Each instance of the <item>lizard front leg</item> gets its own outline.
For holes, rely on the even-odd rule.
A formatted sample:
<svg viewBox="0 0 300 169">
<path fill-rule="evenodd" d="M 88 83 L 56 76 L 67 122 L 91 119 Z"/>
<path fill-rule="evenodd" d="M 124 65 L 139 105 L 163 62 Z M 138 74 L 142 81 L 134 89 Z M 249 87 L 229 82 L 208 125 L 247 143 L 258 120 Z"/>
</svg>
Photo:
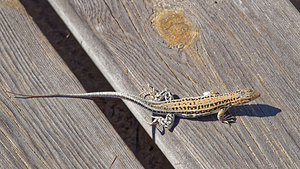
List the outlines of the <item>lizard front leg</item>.
<svg viewBox="0 0 300 169">
<path fill-rule="evenodd" d="M 219 93 L 213 90 L 209 91 L 207 91 L 203 93 L 203 96 L 207 96 L 218 95 Z"/>
<path fill-rule="evenodd" d="M 223 108 L 218 112 L 217 116 L 218 120 L 222 122 L 223 123 L 225 123 L 230 124 L 230 123 L 235 121 L 235 118 L 231 115 L 230 114 L 226 115 L 225 116 L 225 112 L 226 112 L 228 108 Z"/>
</svg>

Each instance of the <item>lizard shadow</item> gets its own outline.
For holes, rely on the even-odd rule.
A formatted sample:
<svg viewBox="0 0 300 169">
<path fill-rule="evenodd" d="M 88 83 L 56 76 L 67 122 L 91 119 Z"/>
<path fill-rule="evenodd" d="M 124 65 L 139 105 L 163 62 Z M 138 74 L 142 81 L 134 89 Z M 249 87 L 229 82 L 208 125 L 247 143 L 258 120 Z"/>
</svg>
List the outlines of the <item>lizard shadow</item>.
<svg viewBox="0 0 300 169">
<path fill-rule="evenodd" d="M 245 105 L 233 106 L 227 110 L 226 114 L 230 114 L 234 116 L 234 117 L 241 116 L 261 117 L 265 117 L 276 116 L 280 111 L 281 113 L 281 109 L 271 106 L 263 104 L 254 104 L 250 105 Z M 177 117 L 175 120 L 173 127 L 171 131 L 177 126 L 181 118 L 182 119 L 186 119 L 196 121 L 208 122 L 213 121 L 218 121 L 217 118 L 217 114 L 214 114 L 210 115 L 197 118 L 191 118 Z"/>
<path fill-rule="evenodd" d="M 280 111 L 281 113 L 281 109 L 271 106 L 263 104 L 256 104 L 252 105 L 246 105 L 234 106 L 229 109 L 229 113 L 233 114 L 235 116 L 246 116 L 261 117 L 265 117 L 276 116 Z"/>
</svg>

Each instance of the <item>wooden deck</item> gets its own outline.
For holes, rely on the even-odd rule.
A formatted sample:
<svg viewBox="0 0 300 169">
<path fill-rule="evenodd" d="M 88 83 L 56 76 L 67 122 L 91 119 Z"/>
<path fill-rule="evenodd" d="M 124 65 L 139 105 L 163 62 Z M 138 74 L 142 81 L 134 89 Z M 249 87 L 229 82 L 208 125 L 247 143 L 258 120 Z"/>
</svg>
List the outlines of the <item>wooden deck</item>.
<svg viewBox="0 0 300 169">
<path fill-rule="evenodd" d="M 96 105 L 90 100 L 49 99 L 37 100 L 16 99 L 4 91 L 6 90 L 24 92 L 85 92 L 75 77 L 69 70 L 59 56 L 27 14 L 25 10 L 18 1 L 9 3 L 0 3 L 1 8 L 0 15 L 1 31 L 0 35 L 1 43 L 0 55 L 1 89 L 1 120 L 0 124 L 1 132 L 0 137 L 1 143 L 0 168 L 111 168 L 143 168 L 143 167 L 116 132 Z M 58 88 L 60 90 L 53 91 Z"/>
<path fill-rule="evenodd" d="M 299 13 L 289 1 L 266 1 L 262 2 L 242 1 L 187 1 L 175 3 L 171 1 L 114 1 L 48 0 L 61 17 L 82 46 L 116 91 L 138 94 L 149 84 L 159 89 L 167 87 L 175 94 L 181 97 L 202 95 L 203 91 L 214 90 L 223 93 L 245 88 L 253 88 L 261 93 L 261 97 L 248 105 L 233 107 L 229 111 L 237 117 L 237 122 L 229 126 L 218 122 L 214 116 L 191 120 L 187 119 L 178 119 L 173 130 L 162 133 L 145 123 L 145 119 L 151 120 L 151 113 L 132 103 L 125 102 L 134 115 L 156 143 L 164 154 L 175 168 L 300 168 L 300 88 L 300 43 L 300 20 Z M 11 167 L 84 168 L 90 167 L 103 168 L 143 168 L 120 138 L 95 104 L 91 100 L 58 98 L 52 99 L 17 99 L 6 93 L 5 90 L 26 93 L 78 93 L 84 91 L 76 79 L 35 25 L 18 1 L 0 2 L 1 9 L 0 14 L 0 34 L 1 46 L 0 51 L 1 99 L 1 159 L 1 168 Z"/>
</svg>

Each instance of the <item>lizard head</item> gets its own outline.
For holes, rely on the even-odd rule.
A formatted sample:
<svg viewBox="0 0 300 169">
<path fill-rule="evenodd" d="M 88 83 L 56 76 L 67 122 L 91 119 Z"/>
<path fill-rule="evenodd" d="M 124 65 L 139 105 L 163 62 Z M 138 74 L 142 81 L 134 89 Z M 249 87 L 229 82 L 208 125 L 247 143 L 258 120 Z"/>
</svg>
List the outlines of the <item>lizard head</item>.
<svg viewBox="0 0 300 169">
<path fill-rule="evenodd" d="M 256 99 L 256 98 L 260 97 L 260 93 L 259 93 L 256 91 L 252 89 L 242 89 L 244 90 L 239 90 L 235 92 L 234 91 L 235 98 L 237 98 L 233 100 L 233 105 L 248 103 L 249 102 Z"/>
<path fill-rule="evenodd" d="M 249 101 L 255 100 L 256 98 L 260 97 L 260 93 L 259 93 L 256 91 L 252 89 L 246 89 L 239 91 L 241 92 L 241 96 L 249 99 Z"/>
</svg>

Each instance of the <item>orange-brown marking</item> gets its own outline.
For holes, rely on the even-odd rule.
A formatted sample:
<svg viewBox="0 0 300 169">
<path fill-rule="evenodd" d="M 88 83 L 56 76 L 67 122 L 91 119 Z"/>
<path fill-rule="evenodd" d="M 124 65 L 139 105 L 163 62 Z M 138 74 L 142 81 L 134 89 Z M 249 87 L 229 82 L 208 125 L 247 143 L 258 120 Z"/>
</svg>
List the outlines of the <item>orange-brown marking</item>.
<svg viewBox="0 0 300 169">
<path fill-rule="evenodd" d="M 152 21 L 152 26 L 164 40 L 169 46 L 169 48 L 184 48 L 190 45 L 195 36 L 198 34 L 194 27 L 192 25 L 188 18 L 185 15 L 181 9 L 160 9 L 152 15 L 151 23 Z"/>
</svg>

